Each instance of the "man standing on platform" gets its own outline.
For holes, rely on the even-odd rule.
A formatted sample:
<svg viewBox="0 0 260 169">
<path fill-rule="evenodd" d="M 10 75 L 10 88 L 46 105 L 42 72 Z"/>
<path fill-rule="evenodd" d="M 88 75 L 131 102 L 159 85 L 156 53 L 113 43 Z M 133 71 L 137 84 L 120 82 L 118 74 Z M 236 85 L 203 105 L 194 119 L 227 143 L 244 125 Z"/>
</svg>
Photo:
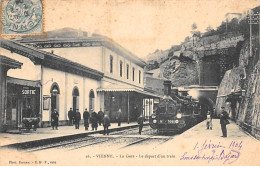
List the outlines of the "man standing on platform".
<svg viewBox="0 0 260 169">
<path fill-rule="evenodd" d="M 91 109 L 91 113 L 92 111 L 91 116 L 92 130 L 95 130 L 93 129 L 97 130 L 98 124 L 98 116 L 96 112 L 94 111 L 92 110 L 94 109 Z"/>
<path fill-rule="evenodd" d="M 109 133 L 108 129 L 110 125 L 110 119 L 108 115 L 106 114 L 105 113 L 103 120 L 102 119 L 104 129 L 104 133 L 102 134 L 106 135 L 105 134 L 109 135 Z"/>
<path fill-rule="evenodd" d="M 142 130 L 143 126 L 144 119 L 142 113 L 138 118 L 137 122 L 139 125 L 139 134 L 141 135 Z"/>
<path fill-rule="evenodd" d="M 121 120 L 122 112 L 120 107 L 117 113 L 116 118 L 116 119 L 118 123 L 118 126 L 121 126 Z"/>
<path fill-rule="evenodd" d="M 54 109 L 51 115 L 51 123 L 53 131 L 55 126 L 56 131 L 57 129 L 58 131 L 58 122 L 59 114 L 57 110 L 55 109 Z"/>
<path fill-rule="evenodd" d="M 101 126 L 103 118 L 104 118 L 104 112 L 103 114 L 102 109 L 101 107 L 99 112 L 98 113 L 98 118 L 100 127 Z"/>
<path fill-rule="evenodd" d="M 228 113 L 226 112 L 224 107 L 221 107 L 222 111 L 220 115 L 220 122 L 223 135 L 220 137 L 227 137 L 227 132 L 226 125 L 229 124 L 228 117 L 229 119 Z"/>
<path fill-rule="evenodd" d="M 90 115 L 88 111 L 87 112 L 87 108 L 86 108 L 83 114 L 84 123 L 85 129 L 86 130 L 88 130 L 89 125 L 89 121 Z"/>
<path fill-rule="evenodd" d="M 71 107 L 69 111 L 68 111 L 69 125 L 70 126 L 74 125 L 73 124 L 74 118 L 73 120 L 74 113 Z"/>
<path fill-rule="evenodd" d="M 75 129 L 79 129 L 79 123 L 81 119 L 81 112 L 80 114 L 79 110 L 78 108 L 75 114 Z"/>
</svg>

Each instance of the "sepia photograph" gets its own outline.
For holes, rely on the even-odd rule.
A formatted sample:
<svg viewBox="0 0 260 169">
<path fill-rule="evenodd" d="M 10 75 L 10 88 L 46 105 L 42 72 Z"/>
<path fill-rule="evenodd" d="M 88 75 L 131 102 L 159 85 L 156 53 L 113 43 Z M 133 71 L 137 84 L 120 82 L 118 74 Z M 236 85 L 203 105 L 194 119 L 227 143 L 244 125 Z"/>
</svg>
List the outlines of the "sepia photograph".
<svg viewBox="0 0 260 169">
<path fill-rule="evenodd" d="M 260 56 L 259 52 L 260 42 L 260 0 L 0 0 L 0 155 L 0 166 L 260 166 Z"/>
</svg>

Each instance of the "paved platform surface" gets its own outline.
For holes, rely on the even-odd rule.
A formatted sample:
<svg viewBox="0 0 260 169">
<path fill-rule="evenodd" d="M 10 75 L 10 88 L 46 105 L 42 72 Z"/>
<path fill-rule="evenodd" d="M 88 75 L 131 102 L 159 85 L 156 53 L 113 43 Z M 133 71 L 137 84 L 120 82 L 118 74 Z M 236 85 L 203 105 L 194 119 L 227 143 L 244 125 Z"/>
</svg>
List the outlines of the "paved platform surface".
<svg viewBox="0 0 260 169">
<path fill-rule="evenodd" d="M 36 132 L 31 130 L 28 133 L 24 132 L 20 134 L 6 133 L 0 133 L 0 146 L 3 146 L 12 144 L 28 142 L 45 139 L 53 138 L 57 138 L 65 136 L 71 136 L 83 134 L 92 134 L 97 131 L 92 131 L 91 127 L 87 132 L 85 129 L 83 124 L 81 124 L 79 129 L 75 129 L 75 126 L 60 126 L 59 125 L 58 130 L 54 130 L 53 131 L 51 127 L 43 128 L 38 128 Z M 137 126 L 137 122 L 130 122 L 129 124 L 127 123 L 121 123 L 121 124 L 120 128 L 117 123 L 111 123 L 111 125 L 108 129 L 117 129 L 130 127 Z M 99 126 L 97 130 L 98 132 L 103 131 L 103 126 Z"/>
<path fill-rule="evenodd" d="M 260 141 L 255 138 L 241 129 L 235 122 L 231 121 L 229 125 L 227 125 L 227 138 L 221 137 L 222 133 L 220 124 L 219 119 L 213 119 L 213 130 L 206 130 L 206 120 L 200 123 L 183 133 L 177 136 L 165 143 L 156 148 L 155 151 L 165 150 L 163 152 L 175 155 L 176 159 L 174 160 L 176 165 L 260 165 Z"/>
</svg>

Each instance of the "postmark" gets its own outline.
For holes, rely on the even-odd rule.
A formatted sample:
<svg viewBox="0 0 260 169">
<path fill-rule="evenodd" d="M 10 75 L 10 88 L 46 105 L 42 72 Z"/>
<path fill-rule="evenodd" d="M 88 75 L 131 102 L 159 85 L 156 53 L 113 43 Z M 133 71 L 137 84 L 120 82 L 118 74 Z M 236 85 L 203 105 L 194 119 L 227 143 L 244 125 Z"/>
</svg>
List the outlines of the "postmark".
<svg viewBox="0 0 260 169">
<path fill-rule="evenodd" d="M 43 32 L 43 1 L 41 0 L 2 0 L 1 9 L 1 35 L 29 35 L 42 34 Z"/>
</svg>

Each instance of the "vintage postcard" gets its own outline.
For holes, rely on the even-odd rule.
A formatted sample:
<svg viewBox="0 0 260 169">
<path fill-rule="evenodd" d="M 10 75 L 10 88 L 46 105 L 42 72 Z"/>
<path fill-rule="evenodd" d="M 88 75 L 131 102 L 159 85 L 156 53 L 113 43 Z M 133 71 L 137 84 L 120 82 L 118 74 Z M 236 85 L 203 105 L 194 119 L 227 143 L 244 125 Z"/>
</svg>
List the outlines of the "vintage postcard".
<svg viewBox="0 0 260 169">
<path fill-rule="evenodd" d="M 260 166 L 260 63 L 259 59 L 260 25 L 260 0 L 86 0 L 1 0 L 0 63 L 0 166 Z"/>
</svg>

